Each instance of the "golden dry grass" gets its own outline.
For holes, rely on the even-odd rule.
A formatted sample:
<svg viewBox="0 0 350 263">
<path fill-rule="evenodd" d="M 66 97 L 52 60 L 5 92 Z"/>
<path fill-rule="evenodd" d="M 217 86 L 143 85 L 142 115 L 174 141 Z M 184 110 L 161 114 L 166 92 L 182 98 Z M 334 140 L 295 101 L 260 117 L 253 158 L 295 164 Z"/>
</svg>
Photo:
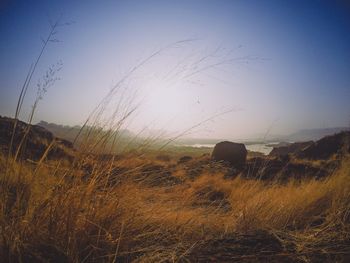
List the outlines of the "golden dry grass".
<svg viewBox="0 0 350 263">
<path fill-rule="evenodd" d="M 146 262 L 247 261 L 282 262 L 301 261 L 305 262 L 316 261 L 350 261 L 350 159 L 345 159 L 342 166 L 333 176 L 321 181 L 311 180 L 284 184 L 239 178 L 224 180 L 220 167 L 210 167 L 188 179 L 186 167 L 176 164 L 179 155 L 192 154 L 190 147 L 180 153 L 176 151 L 145 153 L 159 138 L 151 138 L 138 143 L 138 150 L 143 154 L 126 155 L 121 159 L 111 157 L 108 162 L 97 159 L 96 153 L 124 152 L 129 144 L 135 143 L 137 136 L 121 146 L 121 130 L 127 128 L 128 120 L 138 107 L 134 97 L 125 97 L 123 90 L 132 75 L 164 50 L 193 40 L 178 41 L 151 54 L 125 74 L 110 90 L 93 110 L 77 133 L 73 142 L 79 149 L 72 164 L 64 161 L 45 161 L 45 153 L 38 163 L 28 162 L 16 157 L 25 147 L 25 141 L 30 129 L 28 125 L 18 149 L 13 149 L 15 135 L 24 98 L 42 54 L 60 23 L 56 21 L 43 44 L 41 52 L 30 69 L 19 96 L 9 147 L 9 154 L 0 158 L 0 261 L 5 262 Z M 210 121 L 220 113 L 194 125 L 180 134 L 156 147 L 161 148 L 205 122 Z M 30 116 L 31 123 L 38 103 L 47 87 L 39 87 Z M 155 182 L 143 182 L 151 166 Z M 169 175 L 161 170 L 165 164 L 174 168 Z M 157 181 L 168 175 L 169 179 L 162 186 Z M 157 155 L 171 155 L 171 159 L 157 157 Z M 51 76 L 47 83 L 55 82 L 55 77 Z"/>
<path fill-rule="evenodd" d="M 133 172 L 122 174 L 125 179 L 113 186 L 107 184 L 108 171 L 106 163 L 102 165 L 95 163 L 95 168 L 88 179 L 82 180 L 81 171 L 70 166 L 61 166 L 54 162 L 36 169 L 34 164 L 17 163 L 11 167 L 10 180 L 4 180 L 5 159 L 1 159 L 1 243 L 1 258 L 11 262 L 43 262 L 47 261 L 60 262 L 117 262 L 132 261 L 149 262 L 172 261 L 197 261 L 196 249 L 211 240 L 239 237 L 263 230 L 273 234 L 283 245 L 285 258 L 306 262 L 322 256 L 324 260 L 345 259 L 349 257 L 350 195 L 350 162 L 346 159 L 337 173 L 322 181 L 310 180 L 296 183 L 292 181 L 287 184 L 270 183 L 240 178 L 224 180 L 220 172 L 214 173 L 205 172 L 195 180 L 186 180 L 181 184 L 165 187 L 149 187 L 132 179 L 140 173 L 140 167 L 146 163 L 163 163 L 158 160 L 136 157 L 117 161 L 118 164 L 129 168 Z M 195 205 L 207 196 L 199 194 L 208 189 L 222 195 L 231 208 L 224 211 L 217 202 L 211 199 L 203 205 Z M 250 251 L 242 253 L 239 249 L 235 252 L 231 252 L 231 259 L 259 261 L 259 254 L 252 258 Z M 177 167 L 176 175 L 182 175 L 181 167 Z M 220 261 L 220 256 L 213 254 L 215 261 Z M 202 255 L 208 259 L 211 255 Z M 254 242 L 254 233 L 251 238 Z M 116 164 L 109 163 L 112 167 Z"/>
</svg>

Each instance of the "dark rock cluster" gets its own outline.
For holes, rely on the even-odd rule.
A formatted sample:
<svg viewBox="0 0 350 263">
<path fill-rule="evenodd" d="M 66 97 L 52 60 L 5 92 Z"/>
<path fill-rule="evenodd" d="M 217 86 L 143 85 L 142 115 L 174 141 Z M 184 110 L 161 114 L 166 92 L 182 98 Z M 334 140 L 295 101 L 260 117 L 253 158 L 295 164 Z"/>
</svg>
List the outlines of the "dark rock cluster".
<svg viewBox="0 0 350 263">
<path fill-rule="evenodd" d="M 321 179 L 333 173 L 338 166 L 339 168 L 340 161 L 344 156 L 350 153 L 350 131 L 345 131 L 329 136 L 327 136 L 315 142 L 311 141 L 305 142 L 299 142 L 287 144 L 274 148 L 268 156 L 254 157 L 246 160 L 246 150 L 243 144 L 228 142 L 220 142 L 215 147 L 212 154 L 212 160 L 224 162 L 228 167 L 227 171 L 224 177 L 226 179 L 234 178 L 239 175 L 245 178 L 268 180 L 276 180 L 285 182 L 291 179 L 299 180 L 305 178 Z"/>
<path fill-rule="evenodd" d="M 14 131 L 15 119 L 0 116 L 0 151 L 5 154 L 9 153 L 10 142 L 13 137 L 13 142 L 11 151 L 14 155 L 20 148 L 18 158 L 22 159 L 39 160 L 43 155 L 50 145 L 51 147 L 47 154 L 46 158 L 51 159 L 65 159 L 72 160 L 73 158 L 71 151 L 74 151 L 73 144 L 66 140 L 57 138 L 50 132 L 44 128 L 36 125 L 31 125 L 18 120 Z M 54 141 L 54 143 L 50 144 Z"/>
</svg>

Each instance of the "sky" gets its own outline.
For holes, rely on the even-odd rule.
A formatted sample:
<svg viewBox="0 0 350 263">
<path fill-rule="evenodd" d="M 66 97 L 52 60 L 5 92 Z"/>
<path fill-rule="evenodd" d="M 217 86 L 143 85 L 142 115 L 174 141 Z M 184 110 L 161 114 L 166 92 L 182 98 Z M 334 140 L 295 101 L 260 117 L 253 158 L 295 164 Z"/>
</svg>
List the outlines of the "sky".
<svg viewBox="0 0 350 263">
<path fill-rule="evenodd" d="M 136 109 L 126 122 L 125 127 L 133 131 L 164 131 L 168 134 L 183 133 L 187 136 L 209 138 L 250 138 L 267 134 L 285 135 L 303 129 L 349 126 L 350 116 L 350 4 L 345 1 L 249 1 L 210 0 L 147 1 L 7 1 L 0 2 L 0 115 L 14 116 L 18 96 L 30 66 L 36 59 L 42 47 L 42 39 L 48 35 L 51 23 L 58 20 L 60 24 L 69 23 L 59 27 L 54 37 L 59 42 L 50 42 L 41 57 L 28 89 L 20 116 L 23 121 L 27 119 L 37 93 L 37 83 L 43 83 L 43 77 L 51 64 L 62 63 L 62 68 L 56 75 L 60 78 L 46 92 L 36 108 L 34 123 L 41 120 L 68 125 L 81 125 L 107 94 L 112 94 L 105 109 L 103 120 L 108 120 L 118 108 L 117 118 L 121 118 L 129 110 Z"/>
</svg>

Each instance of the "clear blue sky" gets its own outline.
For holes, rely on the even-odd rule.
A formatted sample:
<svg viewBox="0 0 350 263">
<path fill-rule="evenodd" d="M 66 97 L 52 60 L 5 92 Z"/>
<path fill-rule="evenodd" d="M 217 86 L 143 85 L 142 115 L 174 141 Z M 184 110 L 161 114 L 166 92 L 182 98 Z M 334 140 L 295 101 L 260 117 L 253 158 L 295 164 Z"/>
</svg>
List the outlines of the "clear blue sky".
<svg viewBox="0 0 350 263">
<path fill-rule="evenodd" d="M 176 41 L 187 39 L 197 39 L 164 51 L 134 74 L 125 85 L 137 102 L 143 101 L 130 127 L 136 130 L 145 126 L 172 131 L 180 131 L 218 112 L 235 108 L 233 112 L 220 116 L 196 129 L 198 137 L 243 138 L 266 132 L 269 128 L 273 134 L 289 134 L 299 129 L 349 126 L 350 117 L 350 5 L 343 1 L 180 1 L 9 1 L 0 1 L 0 115 L 13 116 L 18 95 L 30 65 L 40 51 L 41 39 L 49 31 L 48 18 L 55 20 L 62 12 L 64 21 L 76 21 L 73 25 L 60 28 L 57 38 L 63 42 L 51 44 L 45 52 L 34 77 L 25 104 L 23 118 L 24 120 L 35 95 L 35 85 L 50 64 L 62 60 L 63 68 L 60 74 L 61 80 L 48 90 L 38 108 L 35 121 L 43 120 L 64 124 L 81 124 L 95 106 L 116 82 L 131 68 L 153 52 Z M 235 63 L 220 65 L 225 59 L 249 56 L 247 64 Z M 215 54 L 199 65 L 205 69 L 197 73 L 194 63 L 210 54 Z"/>
</svg>

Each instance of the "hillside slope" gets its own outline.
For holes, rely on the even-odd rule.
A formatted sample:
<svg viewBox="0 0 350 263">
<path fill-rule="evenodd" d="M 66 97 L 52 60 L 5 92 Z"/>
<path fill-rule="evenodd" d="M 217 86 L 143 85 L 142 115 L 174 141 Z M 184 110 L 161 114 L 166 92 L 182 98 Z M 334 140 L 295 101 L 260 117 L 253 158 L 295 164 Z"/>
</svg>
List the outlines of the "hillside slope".
<svg viewBox="0 0 350 263">
<path fill-rule="evenodd" d="M 12 136 L 13 137 L 12 154 L 16 154 L 18 150 L 18 158 L 23 159 L 39 160 L 50 146 L 50 149 L 47 154 L 47 159 L 65 159 L 72 160 L 75 151 L 72 143 L 67 140 L 55 137 L 51 132 L 44 128 L 37 125 L 30 125 L 22 121 L 17 122 L 16 128 L 13 136 L 13 129 L 15 124 L 15 119 L 0 116 L 0 151 L 5 154 L 8 154 Z M 20 151 L 18 149 L 20 145 Z"/>
</svg>

